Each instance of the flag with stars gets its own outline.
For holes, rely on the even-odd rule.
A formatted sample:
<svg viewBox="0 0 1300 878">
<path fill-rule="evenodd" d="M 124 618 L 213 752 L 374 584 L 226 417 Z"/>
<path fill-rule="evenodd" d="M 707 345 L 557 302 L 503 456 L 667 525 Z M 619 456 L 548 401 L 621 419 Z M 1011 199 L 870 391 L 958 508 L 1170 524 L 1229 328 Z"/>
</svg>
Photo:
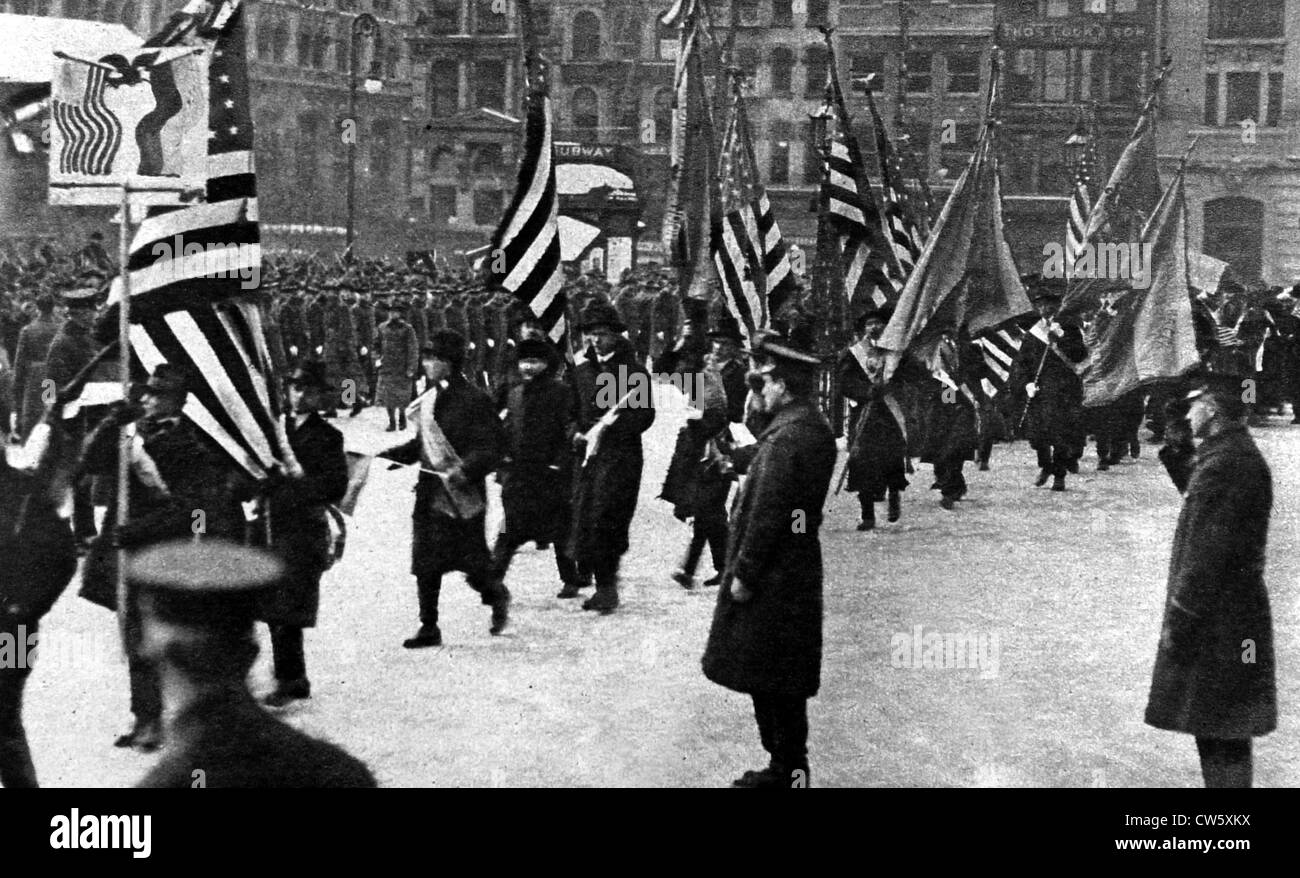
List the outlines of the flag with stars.
<svg viewBox="0 0 1300 878">
<path fill-rule="evenodd" d="M 903 182 L 903 174 L 901 162 L 891 143 L 870 89 L 867 89 L 867 100 L 876 140 L 878 163 L 881 183 L 880 188 L 886 240 L 889 244 L 898 275 L 905 279 L 911 272 L 920 253 L 922 244 L 921 235 L 913 218 Z"/>
<path fill-rule="evenodd" d="M 711 243 L 715 267 L 721 280 L 726 304 L 748 338 L 757 330 L 770 327 L 772 313 L 778 312 L 795 285 L 787 248 L 776 221 L 772 207 L 758 176 L 748 120 L 738 86 L 733 97 L 733 105 L 720 152 L 719 175 L 719 213 L 713 225 Z"/>
<path fill-rule="evenodd" d="M 1070 197 L 1065 246 L 1065 265 L 1068 277 L 1074 277 L 1076 267 L 1087 243 L 1088 218 L 1092 207 L 1091 190 L 1096 170 L 1097 158 L 1095 139 L 1081 129 L 1072 134 L 1071 140 L 1077 139 L 1084 141 L 1084 148 L 1076 168 Z"/>
<path fill-rule="evenodd" d="M 243 0 L 193 0 L 145 44 L 149 46 L 200 45 L 210 51 L 208 163 L 204 198 L 189 207 L 151 209 L 133 237 L 126 273 L 131 297 L 131 347 L 138 364 L 150 373 L 164 362 L 179 365 L 190 373 L 191 389 L 183 411 L 218 446 L 255 479 L 264 477 L 280 459 L 277 423 L 279 403 L 256 290 L 260 280 L 261 256 L 254 165 L 254 141 L 246 60 Z M 105 329 L 116 326 L 115 309 L 127 284 L 120 275 L 113 283 Z"/>
</svg>

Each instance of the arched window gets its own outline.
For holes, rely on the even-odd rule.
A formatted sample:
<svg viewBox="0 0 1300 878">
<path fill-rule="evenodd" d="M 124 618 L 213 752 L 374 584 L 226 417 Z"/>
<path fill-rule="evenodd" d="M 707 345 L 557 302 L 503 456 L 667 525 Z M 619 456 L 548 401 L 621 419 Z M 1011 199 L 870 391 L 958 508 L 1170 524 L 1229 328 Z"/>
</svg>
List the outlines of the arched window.
<svg viewBox="0 0 1300 878">
<path fill-rule="evenodd" d="M 378 120 L 373 123 L 371 130 L 369 174 L 368 184 L 374 190 L 385 190 L 389 188 L 390 178 L 394 164 L 394 142 L 392 124 L 386 120 Z"/>
<path fill-rule="evenodd" d="M 399 78 L 399 72 L 401 57 L 400 49 L 395 46 L 389 46 L 385 51 L 385 58 L 384 62 L 385 78 L 391 80 L 395 80 Z"/>
<path fill-rule="evenodd" d="M 827 81 L 829 56 L 827 49 L 823 46 L 814 45 L 808 47 L 805 53 L 806 74 L 805 91 L 805 97 L 816 98 L 824 95 Z"/>
<path fill-rule="evenodd" d="M 1235 271 L 1247 280 L 1254 280 L 1262 275 L 1264 208 L 1262 201 L 1243 197 L 1224 197 L 1205 202 L 1203 213 L 1203 253 L 1229 263 Z"/>
<path fill-rule="evenodd" d="M 572 27 L 572 58 L 576 60 L 595 60 L 601 58 L 601 25 L 600 18 L 594 13 L 585 10 L 577 13 L 574 17 Z"/>
<path fill-rule="evenodd" d="M 663 88 L 657 91 L 654 98 L 654 105 L 655 143 L 660 144 L 668 144 L 671 139 L 672 117 L 672 106 L 673 94 L 671 89 Z"/>
<path fill-rule="evenodd" d="M 589 140 L 597 140 L 599 132 L 599 108 L 597 94 L 590 88 L 582 87 L 574 90 L 571 100 L 571 110 L 572 120 L 575 136 Z"/>
<path fill-rule="evenodd" d="M 793 78 L 794 56 L 792 51 L 786 48 L 777 48 L 772 51 L 771 58 L 771 87 L 773 93 L 783 95 L 792 93 L 793 88 Z"/>
<path fill-rule="evenodd" d="M 352 38 L 350 24 L 346 22 L 340 25 L 336 42 L 335 63 L 335 69 L 341 73 L 349 72 L 351 42 Z"/>
</svg>

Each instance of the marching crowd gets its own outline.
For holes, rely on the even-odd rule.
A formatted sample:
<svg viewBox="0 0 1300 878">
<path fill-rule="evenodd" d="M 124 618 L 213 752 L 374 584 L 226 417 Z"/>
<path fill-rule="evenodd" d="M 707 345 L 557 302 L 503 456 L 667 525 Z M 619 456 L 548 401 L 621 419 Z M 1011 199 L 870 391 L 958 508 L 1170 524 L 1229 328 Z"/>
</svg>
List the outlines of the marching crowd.
<svg viewBox="0 0 1300 878">
<path fill-rule="evenodd" d="M 220 782 L 373 785 L 366 768 L 336 749 L 283 729 L 253 703 L 243 680 L 255 655 L 254 620 L 270 626 L 276 688 L 265 701 L 276 707 L 311 696 L 302 631 L 315 625 L 321 577 L 330 564 L 328 515 L 349 488 L 342 435 L 327 419 L 381 405 L 397 438 L 379 457 L 394 467 L 419 467 L 411 529 L 419 624 L 406 649 L 440 646 L 439 599 L 444 575 L 460 571 L 490 611 L 489 631 L 500 635 L 510 621 L 509 566 L 516 549 L 529 542 L 553 548 L 561 600 L 587 596 L 582 608 L 607 615 L 619 608 L 619 574 L 643 476 L 642 435 L 656 419 L 653 403 L 624 392 L 636 375 L 683 376 L 690 406 L 659 495 L 692 530 L 673 580 L 691 590 L 706 547 L 720 592 L 703 664 L 708 679 L 751 696 L 768 765 L 735 780 L 741 787 L 807 785 L 807 702 L 820 688 L 822 572 L 818 531 L 836 460 L 836 440 L 821 407 L 826 385 L 849 401 L 847 489 L 860 497 L 861 531 L 876 530 L 875 504 L 885 502 L 889 522 L 899 520 L 915 457 L 931 465 L 942 508 L 953 511 L 966 494 L 965 463 L 988 469 L 995 442 L 1027 437 L 1039 460 L 1037 486 L 1063 492 L 1092 436 L 1100 470 L 1139 452 L 1138 429 L 1145 419 L 1188 506 L 1209 480 L 1242 465 L 1255 489 L 1205 516 L 1238 515 L 1256 524 L 1254 542 L 1207 558 L 1205 517 L 1179 525 L 1184 581 L 1175 573 L 1147 721 L 1196 735 L 1210 784 L 1249 781 L 1249 739 L 1276 723 L 1271 659 L 1227 682 L 1219 655 L 1187 649 L 1205 634 L 1214 588 L 1231 589 L 1267 617 L 1261 570 L 1271 480 L 1242 424 L 1300 399 L 1300 335 L 1290 293 L 1224 284 L 1195 302 L 1197 334 L 1205 369 L 1183 380 L 1145 387 L 1102 409 L 1084 409 L 1080 371 L 1092 327 L 1061 313 L 1063 291 L 1053 280 L 1028 279 L 1034 307 L 1000 393 L 992 394 L 986 350 L 954 327 L 925 363 L 908 359 L 885 381 L 879 337 L 891 314 L 882 310 L 857 315 L 854 342 L 832 359 L 817 351 L 809 325 L 792 309 L 773 331 L 747 340 L 721 303 L 680 299 L 667 271 L 654 266 L 628 273 L 617 286 L 590 276 L 570 277 L 568 323 L 577 351 L 565 351 L 511 298 L 485 291 L 469 271 L 367 259 L 348 264 L 304 256 L 268 256 L 262 276 L 266 341 L 285 386 L 285 466 L 261 485 L 241 477 L 182 410 L 193 377 L 164 364 L 127 400 L 56 421 L 75 503 L 69 527 L 42 486 L 58 466 L 4 467 L 5 556 L 26 559 L 4 572 L 4 632 L 33 631 L 75 573 L 77 548 L 86 554 L 79 594 L 118 613 L 129 667 L 133 726 L 116 744 L 151 752 L 167 741 L 165 761 L 145 782 L 164 786 L 186 781 L 186 766 L 203 764 Z M 47 392 L 67 387 L 97 354 L 91 328 L 112 268 L 97 240 L 73 255 L 42 250 L 0 262 L 5 421 L 24 440 L 66 401 Z M 36 785 L 19 711 L 27 670 L 0 669 L 0 779 L 6 787 Z M 118 431 L 132 429 L 128 519 L 117 525 L 113 497 L 98 533 L 92 485 L 117 473 Z M 505 520 L 492 546 L 486 532 L 487 479 L 496 474 Z M 195 510 L 202 510 L 207 555 L 181 552 L 172 542 L 193 538 Z M 286 758 L 240 749 L 241 731 L 275 740 Z M 1226 621 L 1212 634 L 1216 650 L 1241 632 Z M 1214 679 L 1215 701 L 1194 685 L 1198 672 Z M 1206 563 L 1218 564 L 1220 582 L 1206 585 Z"/>
</svg>

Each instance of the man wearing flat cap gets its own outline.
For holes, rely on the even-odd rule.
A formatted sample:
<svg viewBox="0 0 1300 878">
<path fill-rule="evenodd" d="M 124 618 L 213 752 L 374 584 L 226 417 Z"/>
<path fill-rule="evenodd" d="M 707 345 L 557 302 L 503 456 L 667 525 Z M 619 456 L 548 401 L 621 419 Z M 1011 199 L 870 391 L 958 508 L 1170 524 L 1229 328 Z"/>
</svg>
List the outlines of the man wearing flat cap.
<svg viewBox="0 0 1300 878">
<path fill-rule="evenodd" d="M 157 749 L 161 740 L 161 706 L 156 668 L 141 650 L 140 607 L 137 592 L 128 585 L 123 595 L 117 594 L 117 567 L 123 557 L 154 543 L 176 538 L 194 539 L 212 537 L 241 540 L 245 537 L 245 519 L 239 499 L 248 492 L 229 460 L 183 412 L 191 380 L 183 368 L 165 362 L 158 366 L 141 391 L 141 403 L 117 402 L 86 440 L 76 475 L 116 476 L 119 428 L 129 424 L 130 445 L 128 522 L 120 528 L 116 525 L 116 496 L 107 511 L 104 530 L 91 547 L 83 571 L 81 596 L 118 612 L 130 678 L 133 729 L 118 738 L 114 745 L 149 751 Z"/>
<path fill-rule="evenodd" d="M 583 311 L 578 324 L 587 351 L 585 360 L 573 368 L 572 379 L 577 401 L 577 432 L 574 439 L 577 456 L 573 512 L 568 551 L 582 572 L 594 575 L 597 593 L 583 603 L 583 609 L 609 614 L 619 606 L 618 574 L 621 557 L 629 547 L 628 534 L 637 503 L 643 465 L 641 434 L 652 425 L 655 417 L 648 373 L 635 357 L 630 343 L 620 335 L 626 329 L 616 309 L 606 301 L 594 300 Z M 564 597 L 577 597 L 576 590 L 565 588 Z"/>
<path fill-rule="evenodd" d="M 440 646 L 439 601 L 442 579 L 447 572 L 464 571 L 468 583 L 492 609 L 489 634 L 500 635 L 508 622 L 509 591 L 491 575 L 491 558 L 486 540 L 486 476 L 498 467 L 505 448 L 504 433 L 489 396 L 469 383 L 462 371 L 465 355 L 465 337 L 449 329 L 433 332 L 420 357 L 428 389 L 410 406 L 417 425 L 417 436 L 378 455 L 402 465 L 419 465 L 413 521 L 412 570 L 418 584 L 420 627 L 416 635 L 403 642 L 404 648 L 415 649 Z"/>
<path fill-rule="evenodd" d="M 822 647 L 822 558 L 819 536 L 824 504 L 837 454 L 832 430 L 814 402 L 820 362 L 810 347 L 782 337 L 760 335 L 753 340 L 751 383 L 767 425 L 757 436 L 757 444 L 733 452 L 735 469 L 747 475 L 732 510 L 726 567 L 702 664 L 705 676 L 717 684 L 752 697 L 761 743 L 770 756 L 768 767 L 746 773 L 733 783 L 739 787 L 807 787 L 807 700 L 819 691 Z"/>
<path fill-rule="evenodd" d="M 258 614 L 270 627 L 276 685 L 266 704 L 277 707 L 310 697 L 311 687 L 307 674 L 303 630 L 315 626 L 320 603 L 320 580 L 329 563 L 329 528 L 326 507 L 340 502 L 348 486 L 348 470 L 342 434 L 318 415 L 322 396 L 328 392 L 324 364 L 315 359 L 302 361 L 287 378 L 289 410 L 284 416 L 285 433 L 291 453 L 287 472 L 271 481 L 269 488 L 270 548 L 284 563 L 284 574 L 273 589 L 266 590 Z"/>
<path fill-rule="evenodd" d="M 261 593 L 282 580 L 281 563 L 273 555 L 220 540 L 168 542 L 148 549 L 131 559 L 126 575 L 132 588 L 140 594 L 143 653 L 158 670 L 167 718 L 168 747 L 160 760 L 136 786 L 145 788 L 371 788 L 377 785 L 368 767 L 335 745 L 307 736 L 270 715 L 256 703 L 245 682 L 259 652 L 253 626 Z"/>
<path fill-rule="evenodd" d="M 1206 787 L 1250 787 L 1252 782 L 1252 737 L 1266 735 L 1277 727 L 1272 615 L 1263 576 L 1272 498 L 1272 474 L 1245 426 L 1249 406 L 1242 400 L 1249 385 L 1239 376 L 1211 374 L 1189 395 L 1186 421 L 1169 423 L 1161 456 L 1184 499 L 1173 541 L 1163 620 L 1145 719 L 1150 726 L 1194 735 Z"/>
</svg>

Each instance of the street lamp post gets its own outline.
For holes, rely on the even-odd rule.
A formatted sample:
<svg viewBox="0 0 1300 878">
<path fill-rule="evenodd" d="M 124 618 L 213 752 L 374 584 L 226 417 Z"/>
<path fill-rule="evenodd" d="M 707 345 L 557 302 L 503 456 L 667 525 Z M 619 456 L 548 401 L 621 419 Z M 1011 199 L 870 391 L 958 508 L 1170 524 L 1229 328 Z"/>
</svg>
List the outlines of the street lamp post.
<svg viewBox="0 0 1300 878">
<path fill-rule="evenodd" d="M 377 19 L 369 13 L 361 13 L 354 18 L 351 27 L 349 45 L 348 119 L 354 127 L 348 140 L 347 189 L 345 245 L 345 260 L 350 263 L 354 257 L 353 251 L 355 236 L 356 145 L 359 127 L 356 115 L 356 101 L 358 81 L 359 43 L 362 37 L 371 38 L 373 43 L 372 60 L 364 86 L 367 93 L 376 94 L 382 89 L 382 68 L 380 63 L 382 36 Z"/>
</svg>

